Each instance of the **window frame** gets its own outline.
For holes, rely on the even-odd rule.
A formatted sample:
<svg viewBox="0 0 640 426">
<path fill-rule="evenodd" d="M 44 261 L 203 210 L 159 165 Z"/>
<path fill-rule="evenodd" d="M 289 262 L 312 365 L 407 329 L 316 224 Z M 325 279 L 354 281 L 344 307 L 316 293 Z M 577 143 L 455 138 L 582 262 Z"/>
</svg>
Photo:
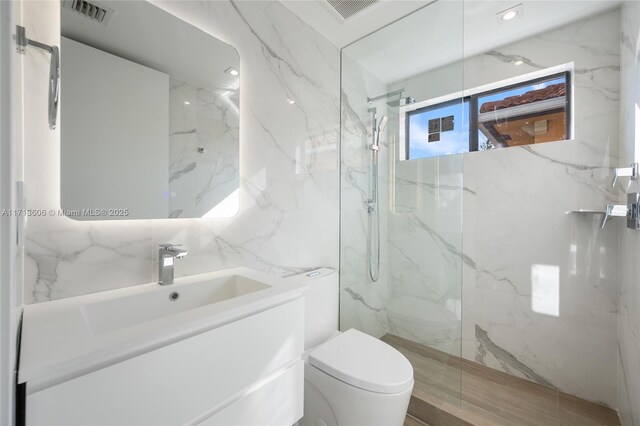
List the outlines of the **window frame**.
<svg viewBox="0 0 640 426">
<path fill-rule="evenodd" d="M 410 117 L 424 111 L 453 105 L 458 103 L 462 105 L 467 101 L 469 106 L 469 152 L 479 152 L 478 146 L 479 140 L 479 109 L 478 100 L 483 97 L 521 87 L 559 78 L 564 78 L 566 86 L 564 107 L 565 115 L 565 137 L 564 141 L 573 139 L 573 86 L 572 81 L 573 63 L 563 65 L 524 75 L 457 93 L 439 97 L 416 103 L 401 106 L 399 111 L 401 139 L 405 142 L 400 144 L 401 150 L 399 157 L 401 161 L 416 160 L 423 158 L 438 158 L 436 157 L 428 157 L 410 158 L 410 136 L 409 132 L 410 122 Z"/>
<path fill-rule="evenodd" d="M 410 155 L 410 134 L 409 130 L 410 126 L 410 117 L 413 115 L 417 115 L 429 110 L 447 107 L 449 106 L 458 104 L 463 105 L 468 102 L 469 108 L 469 117 L 471 117 L 471 108 L 473 107 L 468 97 L 463 97 L 459 98 L 452 98 L 446 101 L 423 106 L 406 112 L 405 115 L 404 133 L 405 137 L 405 156 L 404 160 L 411 160 Z M 469 134 L 469 139 L 472 139 L 471 133 L 472 131 L 471 125 L 473 121 L 470 121 Z M 432 158 L 430 157 L 419 157 L 422 158 Z M 414 158 L 415 160 L 420 158 Z"/>
</svg>

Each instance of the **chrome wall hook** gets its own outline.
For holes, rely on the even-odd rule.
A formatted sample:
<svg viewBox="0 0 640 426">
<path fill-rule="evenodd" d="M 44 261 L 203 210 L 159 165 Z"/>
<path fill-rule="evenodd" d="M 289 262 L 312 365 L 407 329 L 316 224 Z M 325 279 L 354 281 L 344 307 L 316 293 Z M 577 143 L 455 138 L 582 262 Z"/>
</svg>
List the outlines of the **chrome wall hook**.
<svg viewBox="0 0 640 426">
<path fill-rule="evenodd" d="M 26 54 L 26 50 L 27 46 L 32 46 L 49 52 L 51 56 L 49 78 L 48 120 L 50 129 L 55 129 L 57 121 L 57 114 L 60 85 L 60 59 L 59 48 L 56 46 L 52 46 L 28 39 L 26 35 L 26 30 L 23 26 L 16 25 L 16 36 L 17 52 L 20 54 Z"/>
</svg>

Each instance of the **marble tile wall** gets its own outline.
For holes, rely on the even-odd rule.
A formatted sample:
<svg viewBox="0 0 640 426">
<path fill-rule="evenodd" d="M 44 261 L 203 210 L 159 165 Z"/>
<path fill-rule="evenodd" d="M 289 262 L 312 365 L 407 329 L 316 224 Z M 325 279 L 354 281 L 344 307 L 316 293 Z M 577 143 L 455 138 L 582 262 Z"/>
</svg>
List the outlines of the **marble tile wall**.
<svg viewBox="0 0 640 426">
<path fill-rule="evenodd" d="M 224 212 L 215 216 L 232 215 L 239 207 L 234 193 L 239 190 L 239 108 L 237 94 L 225 89 L 215 89 L 198 87 L 172 78 L 170 82 L 169 111 L 169 218 L 195 218 L 202 217 L 224 202 Z"/>
<path fill-rule="evenodd" d="M 565 213 L 576 209 L 602 209 L 619 198 L 610 186 L 611 168 L 618 165 L 620 78 L 620 11 L 614 10 L 494 50 L 390 85 L 389 90 L 403 88 L 408 96 L 424 100 L 573 61 L 575 139 L 568 141 L 394 164 L 388 228 L 388 287 L 383 300 L 373 305 L 374 296 L 361 296 L 378 318 L 386 315 L 386 330 L 500 370 L 535 381 L 590 400 L 616 407 L 616 381 L 618 286 L 618 223 L 614 221 L 600 231 L 598 217 Z M 535 311 L 539 300 L 552 304 L 558 314 Z M 542 295 L 539 289 L 558 288 L 558 298 Z M 527 58 L 521 66 L 515 66 L 510 59 L 514 56 Z"/>
<path fill-rule="evenodd" d="M 378 119 L 388 112 L 385 102 L 377 102 L 371 105 L 367 104 L 367 98 L 386 93 L 386 85 L 370 73 L 343 50 L 342 58 L 341 189 L 341 232 L 340 245 L 341 257 L 340 280 L 340 326 L 342 330 L 355 328 L 377 337 L 381 336 L 387 332 L 387 311 L 385 307 L 388 296 L 388 267 L 387 226 L 389 210 L 388 206 L 389 146 L 386 133 L 381 138 L 381 147 L 379 153 L 379 167 L 380 261 L 379 279 L 375 283 L 370 280 L 367 255 L 368 212 L 366 204 L 371 195 L 371 152 L 368 148 L 372 140 L 372 112 L 368 110 L 375 106 Z"/>
<path fill-rule="evenodd" d="M 573 116 L 574 138 L 569 141 L 471 154 L 465 157 L 464 254 L 471 262 L 465 263 L 463 305 L 463 356 L 486 365 L 551 386 L 586 399 L 616 407 L 616 331 L 618 279 L 618 223 L 613 221 L 601 231 L 598 224 L 601 218 L 565 213 L 577 209 L 601 209 L 617 200 L 616 192 L 610 188 L 611 168 L 618 165 L 620 77 L 620 11 L 614 10 L 498 49 L 465 62 L 465 87 L 473 87 L 513 75 L 573 62 Z M 521 55 L 527 59 L 519 68 L 509 61 L 510 55 Z M 538 301 L 549 303 L 554 308 L 546 314 L 535 307 Z M 557 297 L 545 296 L 544 289 L 558 290 Z"/>
<path fill-rule="evenodd" d="M 339 97 L 339 50 L 276 1 L 159 1 L 156 5 L 235 46 L 241 57 L 240 178 L 240 212 L 229 218 L 83 222 L 55 216 L 29 218 L 26 231 L 24 271 L 24 303 L 39 302 L 155 281 L 157 266 L 157 244 L 166 242 L 183 243 L 190 255 L 176 263 L 176 275 L 181 276 L 241 265 L 282 274 L 297 272 L 320 266 L 338 267 L 339 175 L 338 169 Z M 27 207 L 32 208 L 59 209 L 59 131 L 49 131 L 46 120 L 48 56 L 32 48 L 25 59 L 25 111 L 29 111 L 24 130 L 24 179 L 27 189 Z M 47 44 L 59 44 L 59 7 L 57 2 L 24 1 L 23 6 L 31 37 Z"/>
<path fill-rule="evenodd" d="M 425 343 L 452 354 L 460 355 L 461 284 L 462 218 L 462 156 L 440 162 L 398 162 L 398 127 L 398 96 L 374 102 L 372 106 L 385 108 L 389 119 L 386 136 L 382 149 L 381 167 L 387 171 L 381 174 L 381 203 L 383 268 L 380 283 L 370 283 L 366 269 L 367 215 L 362 205 L 367 193 L 367 186 L 362 186 L 369 169 L 362 131 L 348 129 L 354 125 L 345 116 L 347 111 L 358 111 L 352 115 L 366 116 L 367 98 L 402 89 L 402 84 L 389 86 L 371 74 L 361 64 L 349 57 L 348 48 L 343 50 L 342 81 L 343 90 L 341 248 L 341 328 L 355 327 L 377 336 L 390 333 Z M 462 31 L 461 4 L 435 9 L 430 18 L 460 26 L 447 33 L 458 34 L 458 57 L 462 58 Z M 433 85 L 451 88 L 448 93 L 463 90 L 463 69 L 460 63 Z M 362 53 L 362 45 L 354 51 Z"/>
<path fill-rule="evenodd" d="M 469 261 L 461 255 L 463 246 L 463 205 L 464 195 L 463 176 L 465 156 L 451 155 L 445 157 L 395 162 L 394 169 L 392 208 L 389 221 L 389 260 L 390 268 L 389 331 L 396 335 L 419 342 L 455 356 L 461 356 L 462 286 L 463 261 Z M 438 96 L 462 91 L 464 83 L 464 67 L 462 61 L 445 66 L 446 71 L 439 76 L 431 74 L 410 79 L 390 85 L 390 90 L 404 89 L 406 96 L 412 96 L 418 101 Z M 452 10 L 458 19 L 450 19 L 453 25 L 460 21 L 459 58 L 463 55 L 462 23 L 459 18 L 461 10 L 457 8 Z M 396 132 L 396 152 L 399 152 L 399 143 L 404 143 L 403 137 Z M 397 108 L 394 125 L 390 129 L 399 129 Z"/>
<path fill-rule="evenodd" d="M 640 426 L 640 248 L 640 234 L 636 231 L 627 229 L 624 223 L 620 223 L 620 256 L 618 336 L 618 406 L 623 426 Z M 622 6 L 621 47 L 621 122 L 620 165 L 624 166 L 633 162 L 639 162 L 640 156 L 640 2 L 630 0 Z M 621 203 L 626 203 L 626 192 L 640 192 L 640 182 L 626 179 L 621 184 Z"/>
</svg>

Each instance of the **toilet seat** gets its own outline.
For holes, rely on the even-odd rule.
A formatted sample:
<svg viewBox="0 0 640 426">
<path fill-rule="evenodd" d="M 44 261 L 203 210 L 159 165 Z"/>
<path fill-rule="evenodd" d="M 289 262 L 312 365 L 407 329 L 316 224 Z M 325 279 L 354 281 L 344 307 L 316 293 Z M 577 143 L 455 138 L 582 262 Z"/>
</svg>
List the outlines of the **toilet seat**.
<svg viewBox="0 0 640 426">
<path fill-rule="evenodd" d="M 413 369 L 408 360 L 394 348 L 379 340 L 356 330 L 350 329 L 327 342 L 309 353 L 308 360 L 309 364 L 327 374 L 341 381 L 364 390 L 385 394 L 392 394 L 402 392 L 413 386 Z"/>
</svg>

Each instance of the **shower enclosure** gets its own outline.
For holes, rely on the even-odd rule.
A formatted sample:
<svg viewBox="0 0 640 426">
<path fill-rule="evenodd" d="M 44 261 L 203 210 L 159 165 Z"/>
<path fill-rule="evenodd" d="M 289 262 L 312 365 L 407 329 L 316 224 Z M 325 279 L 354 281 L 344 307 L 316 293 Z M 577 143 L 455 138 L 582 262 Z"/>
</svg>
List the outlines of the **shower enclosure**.
<svg viewBox="0 0 640 426">
<path fill-rule="evenodd" d="M 618 248 L 625 221 L 613 218 L 601 229 L 603 211 L 626 200 L 628 179 L 611 188 L 612 169 L 633 163 L 634 134 L 621 112 L 621 81 L 630 88 L 639 81 L 626 50 L 628 28 L 637 28 L 640 17 L 624 11 L 638 4 L 597 1 L 517 1 L 436 1 L 342 49 L 341 88 L 341 178 L 340 329 L 356 328 L 398 347 L 414 365 L 416 387 L 432 405 L 454 407 L 462 417 L 469 410 L 523 419 L 531 416 L 543 424 L 559 424 L 561 418 L 577 424 L 618 424 L 615 408 L 624 405 L 625 381 L 618 377 Z M 420 412 L 420 398 L 413 399 L 409 414 Z M 515 407 L 526 407 L 514 415 Z"/>
<path fill-rule="evenodd" d="M 448 356 L 455 362 L 461 358 L 461 312 L 463 260 L 462 245 L 462 154 L 456 154 L 417 161 L 407 160 L 404 133 L 401 129 L 402 111 L 416 102 L 463 90 L 463 35 L 463 2 L 444 2 L 437 8 L 427 7 L 343 49 L 342 54 L 341 199 L 341 316 L 341 329 L 356 328 L 378 337 L 422 344 Z M 427 57 L 440 48 L 446 48 L 451 62 L 458 62 L 448 71 L 446 85 L 407 81 L 421 66 L 419 62 L 411 63 L 415 57 Z M 443 369 L 431 379 L 459 388 L 459 373 L 454 369 L 447 371 L 445 362 Z M 461 102 L 452 109 L 461 109 Z M 423 28 L 431 28 L 427 34 Z"/>
</svg>

